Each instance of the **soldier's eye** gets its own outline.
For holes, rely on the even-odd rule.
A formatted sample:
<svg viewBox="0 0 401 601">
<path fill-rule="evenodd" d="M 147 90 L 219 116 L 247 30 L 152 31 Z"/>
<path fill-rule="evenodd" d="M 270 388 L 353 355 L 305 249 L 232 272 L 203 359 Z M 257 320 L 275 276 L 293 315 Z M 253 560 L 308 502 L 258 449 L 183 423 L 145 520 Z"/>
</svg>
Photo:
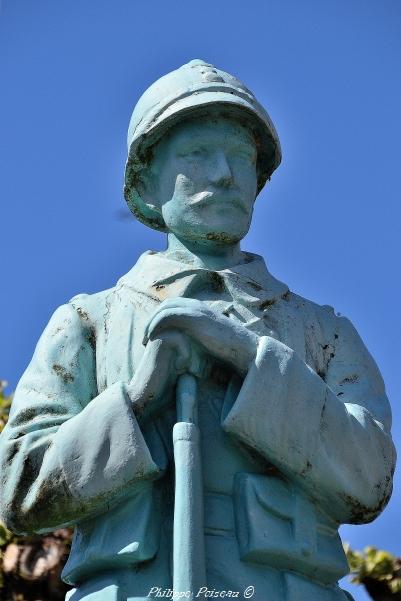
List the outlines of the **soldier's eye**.
<svg viewBox="0 0 401 601">
<path fill-rule="evenodd" d="M 194 147 L 183 150 L 180 154 L 180 156 L 191 159 L 192 158 L 197 158 L 205 156 L 207 150 L 201 147 Z"/>
</svg>

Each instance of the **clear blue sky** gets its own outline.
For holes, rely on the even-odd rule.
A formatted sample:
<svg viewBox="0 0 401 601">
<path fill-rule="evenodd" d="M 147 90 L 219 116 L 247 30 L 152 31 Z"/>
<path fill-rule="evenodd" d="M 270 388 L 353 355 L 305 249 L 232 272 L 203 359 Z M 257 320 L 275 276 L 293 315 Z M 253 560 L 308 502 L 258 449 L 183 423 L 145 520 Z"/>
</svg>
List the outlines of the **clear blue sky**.
<svg viewBox="0 0 401 601">
<path fill-rule="evenodd" d="M 0 371 L 13 388 L 29 360 L 38 337 L 54 309 L 78 292 L 92 292 L 112 286 L 146 248 L 160 249 L 164 244 L 164 237 L 125 217 L 122 190 L 126 131 L 131 110 L 141 92 L 159 76 L 193 58 L 202 58 L 239 76 L 267 108 L 279 132 L 283 149 L 283 163 L 257 202 L 253 228 L 245 243 L 247 249 L 264 255 L 272 272 L 297 292 L 320 303 L 329 304 L 352 319 L 383 372 L 393 407 L 395 440 L 401 439 L 400 383 L 401 291 L 400 269 L 401 7 L 399 0 L 265 0 L 242 2 L 234 0 L 175 1 L 115 0 L 3 0 L 0 21 L 0 187 L 2 232 L 1 301 L 2 337 Z M 398 475 L 393 499 L 383 515 L 373 524 L 362 527 L 343 527 L 343 535 L 356 549 L 371 543 L 401 555 L 400 480 Z M 368 599 L 361 589 L 352 591 L 358 601 Z"/>
</svg>

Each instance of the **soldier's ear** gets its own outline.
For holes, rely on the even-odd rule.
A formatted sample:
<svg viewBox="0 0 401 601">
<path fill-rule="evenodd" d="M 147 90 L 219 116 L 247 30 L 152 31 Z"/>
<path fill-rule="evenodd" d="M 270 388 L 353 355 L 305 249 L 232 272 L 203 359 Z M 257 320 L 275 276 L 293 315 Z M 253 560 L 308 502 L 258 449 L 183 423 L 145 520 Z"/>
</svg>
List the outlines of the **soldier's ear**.
<svg viewBox="0 0 401 601">
<path fill-rule="evenodd" d="M 155 210 L 161 213 L 159 184 L 157 174 L 148 166 L 142 169 L 137 175 L 137 181 L 136 186 L 142 200 L 150 209 Z"/>
</svg>

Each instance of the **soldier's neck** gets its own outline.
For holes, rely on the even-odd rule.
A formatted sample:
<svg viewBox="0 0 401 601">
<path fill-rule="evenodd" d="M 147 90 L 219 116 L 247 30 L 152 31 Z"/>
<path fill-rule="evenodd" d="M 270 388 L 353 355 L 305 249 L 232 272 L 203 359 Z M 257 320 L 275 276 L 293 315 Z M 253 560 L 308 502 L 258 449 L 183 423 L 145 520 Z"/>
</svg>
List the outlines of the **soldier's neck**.
<svg viewBox="0 0 401 601">
<path fill-rule="evenodd" d="M 194 266 L 215 270 L 220 270 L 232 267 L 243 261 L 243 255 L 239 242 L 231 244 L 206 240 L 204 241 L 191 241 L 180 239 L 174 234 L 168 233 L 168 246 L 165 254 L 179 260 Z"/>
</svg>

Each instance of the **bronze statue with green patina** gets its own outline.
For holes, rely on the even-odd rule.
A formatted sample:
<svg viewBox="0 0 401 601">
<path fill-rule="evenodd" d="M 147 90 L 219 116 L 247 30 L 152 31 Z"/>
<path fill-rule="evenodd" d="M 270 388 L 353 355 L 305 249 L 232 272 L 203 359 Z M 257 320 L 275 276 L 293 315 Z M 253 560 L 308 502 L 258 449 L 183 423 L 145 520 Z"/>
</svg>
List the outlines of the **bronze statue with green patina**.
<svg viewBox="0 0 401 601">
<path fill-rule="evenodd" d="M 339 524 L 369 522 L 381 512 L 390 495 L 394 455 L 390 434 L 390 410 L 379 371 L 349 320 L 296 294 L 269 273 L 262 257 L 242 250 L 240 244 L 250 227 L 255 199 L 280 163 L 281 152 L 277 134 L 265 110 L 238 79 L 197 59 L 162 77 L 143 94 L 135 109 L 129 126 L 125 194 L 129 208 L 142 223 L 167 234 L 166 251 L 144 253 L 130 272 L 111 289 L 96 294 L 76 296 L 55 312 L 16 391 L 9 422 L 0 438 L 2 479 L 1 516 L 15 532 L 44 532 L 67 524 L 75 527 L 74 541 L 62 578 L 75 587 L 68 595 L 69 601 L 136 601 L 152 598 L 252 598 L 256 601 L 344 601 L 348 596 L 336 582 L 349 571 L 338 533 Z"/>
</svg>

